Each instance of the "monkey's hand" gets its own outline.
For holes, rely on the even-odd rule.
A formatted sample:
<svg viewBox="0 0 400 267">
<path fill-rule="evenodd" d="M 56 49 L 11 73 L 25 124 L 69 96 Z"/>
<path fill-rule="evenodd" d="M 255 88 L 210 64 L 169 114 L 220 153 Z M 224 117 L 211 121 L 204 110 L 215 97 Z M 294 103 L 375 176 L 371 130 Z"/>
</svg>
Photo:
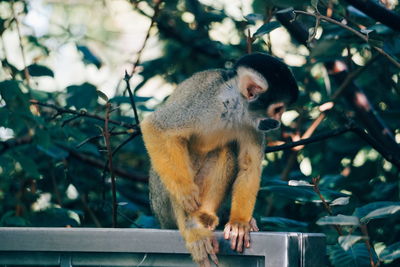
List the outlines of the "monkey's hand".
<svg viewBox="0 0 400 267">
<path fill-rule="evenodd" d="M 240 252 L 242 252 L 244 247 L 249 248 L 250 246 L 250 231 L 259 231 L 259 228 L 257 226 L 256 221 L 253 217 L 249 222 L 239 222 L 231 221 L 226 224 L 224 230 L 224 237 L 227 241 L 229 238 L 231 245 L 231 249 Z"/>
<path fill-rule="evenodd" d="M 197 211 L 200 205 L 199 189 L 197 185 L 193 183 L 194 184 L 189 184 L 184 186 L 180 185 L 181 186 L 177 186 L 177 190 L 174 191 L 176 192 L 171 192 L 177 201 L 177 202 L 187 213 L 191 213 Z"/>
<path fill-rule="evenodd" d="M 189 239 L 186 245 L 192 256 L 194 261 L 199 264 L 200 267 L 211 267 L 210 258 L 218 267 L 218 259 L 216 254 L 219 250 L 219 245 L 217 240 L 212 232 L 203 228 L 198 229 L 193 229 L 188 233 L 187 238 Z M 193 238 L 195 240 L 189 240 Z"/>
<path fill-rule="evenodd" d="M 195 217 L 197 217 L 200 223 L 205 227 L 210 230 L 215 230 L 216 227 L 219 223 L 219 219 L 214 213 L 206 212 L 208 211 L 203 211 L 202 212 L 201 207 L 199 211 L 195 213 Z"/>
</svg>

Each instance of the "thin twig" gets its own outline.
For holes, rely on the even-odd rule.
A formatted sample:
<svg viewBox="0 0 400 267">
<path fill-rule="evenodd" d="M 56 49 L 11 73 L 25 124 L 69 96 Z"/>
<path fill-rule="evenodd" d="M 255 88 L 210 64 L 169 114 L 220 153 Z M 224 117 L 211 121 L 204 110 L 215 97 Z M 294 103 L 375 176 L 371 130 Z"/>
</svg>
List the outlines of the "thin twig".
<svg viewBox="0 0 400 267">
<path fill-rule="evenodd" d="M 81 110 L 80 111 L 69 109 L 59 107 L 53 104 L 44 103 L 36 100 L 30 100 L 30 103 L 51 108 L 57 111 L 57 115 L 63 114 L 66 113 L 71 114 L 78 115 L 82 117 L 92 118 L 93 119 L 104 122 L 105 120 L 104 118 L 94 114 L 89 113 L 85 111 Z M 129 129 L 139 129 L 138 125 L 134 124 L 131 124 L 119 121 L 109 119 L 108 122 L 112 124 L 116 125 Z"/>
<path fill-rule="evenodd" d="M 137 136 L 141 134 L 140 132 L 137 132 L 135 133 L 130 136 L 119 145 L 113 150 L 112 154 L 114 157 L 116 153 L 124 146 L 132 140 Z"/>
<path fill-rule="evenodd" d="M 302 139 L 298 141 L 294 142 L 288 142 L 282 145 L 266 147 L 265 149 L 265 153 L 275 152 L 278 151 L 291 148 L 302 145 L 310 144 L 312 143 L 321 141 L 344 133 L 352 130 L 351 126 L 343 126 L 345 127 L 337 128 L 337 129 L 322 133 L 306 139 Z"/>
<path fill-rule="evenodd" d="M 6 141 L 0 141 L 0 145 L 2 146 L 0 150 L 0 155 L 4 153 L 8 150 L 15 147 L 26 144 L 30 144 L 33 140 L 33 137 L 30 135 L 26 135 L 21 137 L 20 138 L 10 139 Z"/>
<path fill-rule="evenodd" d="M 360 224 L 360 228 L 363 234 L 366 238 L 364 240 L 365 243 L 369 254 L 370 262 L 371 267 L 376 267 L 377 265 L 374 261 L 372 251 L 372 247 L 369 240 L 369 236 L 367 228 L 368 227 L 364 224 Z"/>
<path fill-rule="evenodd" d="M 89 164 L 100 169 L 103 169 L 105 165 L 107 166 L 104 161 L 100 159 L 84 153 L 79 152 L 76 150 L 69 147 L 62 143 L 56 142 L 57 146 L 58 146 L 67 151 L 68 151 L 70 157 L 72 157 L 76 159 L 80 162 Z M 121 166 L 114 166 L 113 165 L 115 174 L 119 176 L 117 177 L 129 179 L 131 181 L 142 182 L 146 182 L 148 181 L 148 177 L 139 172 L 129 168 L 124 168 Z"/>
<path fill-rule="evenodd" d="M 82 115 L 78 114 L 80 115 L 75 115 L 72 117 L 63 121 L 61 125 L 61 127 L 63 127 L 67 124 L 73 121 L 74 120 L 75 120 L 82 117 Z"/>
<path fill-rule="evenodd" d="M 26 59 L 22 42 L 22 35 L 21 35 L 19 22 L 15 12 L 14 7 L 15 2 L 13 0 L 11 3 L 11 9 L 14 20 L 15 20 L 17 32 L 19 40 L 19 44 L 21 52 L 24 68 L 24 74 L 28 87 L 30 83 L 30 75 L 27 66 Z"/>
<path fill-rule="evenodd" d="M 320 18 L 317 17 L 316 20 L 315 25 L 312 31 L 312 32 L 309 37 L 307 41 L 307 43 L 311 43 L 314 39 L 317 33 L 317 30 L 320 24 Z"/>
<path fill-rule="evenodd" d="M 343 134 L 350 131 L 355 133 L 365 141 L 373 148 L 383 156 L 386 160 L 390 162 L 394 165 L 400 170 L 400 160 L 392 155 L 391 153 L 388 153 L 386 149 L 376 140 L 367 133 L 366 134 L 365 130 L 355 126 L 351 123 L 346 126 L 322 133 L 306 139 L 302 139 L 298 141 L 294 142 L 288 142 L 282 145 L 266 147 L 264 151 L 267 153 L 288 149 L 298 146 L 309 144 L 317 142 L 336 136 Z"/>
<path fill-rule="evenodd" d="M 312 13 L 304 11 L 298 10 L 296 10 L 292 11 L 296 14 L 301 14 L 303 15 L 315 17 L 317 19 L 326 21 L 339 26 L 351 32 L 366 42 L 375 50 L 379 53 L 386 57 L 389 61 L 397 67 L 400 68 L 400 63 L 398 62 L 391 56 L 382 49 L 370 43 L 369 40 L 368 35 L 366 35 L 350 27 L 349 26 L 329 17 L 322 15 L 318 13 Z"/>
<path fill-rule="evenodd" d="M 81 201 L 84 208 L 88 213 L 92 220 L 96 226 L 96 227 L 101 228 L 102 226 L 101 222 L 100 221 L 97 217 L 93 210 L 90 207 L 87 202 L 87 196 L 85 194 L 81 194 Z"/>
<path fill-rule="evenodd" d="M 136 125 L 139 125 L 140 123 L 138 114 L 134 99 L 134 98 L 130 85 L 129 81 L 130 81 L 131 76 L 129 75 L 128 74 L 126 70 L 125 73 L 124 79 L 126 83 L 126 90 L 128 91 L 129 95 L 129 97 L 132 108 L 133 109 L 136 123 Z"/>
<path fill-rule="evenodd" d="M 118 209 L 116 193 L 116 179 L 113 167 L 112 151 L 110 141 L 110 136 L 108 127 L 109 117 L 110 113 L 111 103 L 107 103 L 106 106 L 106 112 L 105 116 L 104 129 L 103 133 L 107 149 L 108 159 L 108 165 L 109 171 L 111 175 L 112 193 L 112 227 L 117 227 L 117 209 Z"/>
<path fill-rule="evenodd" d="M 129 76 L 131 76 L 135 73 L 136 69 L 140 63 L 141 57 L 148 40 L 150 36 L 150 32 L 158 16 L 160 9 L 160 7 L 163 2 L 163 0 L 157 0 L 154 8 L 154 12 L 152 18 L 151 16 L 151 21 L 147 32 L 141 48 L 139 50 L 137 54 L 137 57 L 130 74 Z"/>
<path fill-rule="evenodd" d="M 379 54 L 376 54 L 374 57 L 363 66 L 358 68 L 347 75 L 346 79 L 341 83 L 339 87 L 335 92 L 330 98 L 331 99 L 327 102 L 333 101 L 333 106 L 329 109 L 322 111 L 319 115 L 312 123 L 302 136 L 302 139 L 311 137 L 314 132 L 326 117 L 328 112 L 334 107 L 338 98 L 353 80 L 356 78 L 364 71 L 377 59 Z"/>
<path fill-rule="evenodd" d="M 319 186 L 320 177 L 315 177 L 317 178 L 312 178 L 313 189 L 319 197 L 323 204 L 325 209 L 327 210 L 328 214 L 332 216 L 333 214 L 331 207 L 329 205 L 323 196 L 320 191 Z M 340 226 L 338 225 L 334 225 L 334 227 L 338 234 L 341 236 L 343 235 L 343 232 Z"/>
<path fill-rule="evenodd" d="M 81 147 L 87 143 L 89 143 L 95 140 L 103 137 L 103 135 L 101 134 L 99 135 L 93 136 L 88 138 L 84 140 L 76 146 L 76 148 L 80 148 Z M 124 131 L 114 132 L 112 130 L 109 132 L 110 136 L 114 136 L 130 134 L 131 134 L 128 129 L 128 131 Z"/>
<path fill-rule="evenodd" d="M 252 53 L 252 46 L 253 40 L 254 42 L 252 35 L 251 37 L 250 29 L 248 29 L 247 34 L 247 52 L 248 54 Z"/>
</svg>

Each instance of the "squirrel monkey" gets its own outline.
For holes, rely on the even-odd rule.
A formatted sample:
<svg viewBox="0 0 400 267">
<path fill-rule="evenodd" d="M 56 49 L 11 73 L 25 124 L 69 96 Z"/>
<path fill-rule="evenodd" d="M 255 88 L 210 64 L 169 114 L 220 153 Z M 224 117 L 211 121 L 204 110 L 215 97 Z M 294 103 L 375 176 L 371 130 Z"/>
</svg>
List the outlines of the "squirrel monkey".
<svg viewBox="0 0 400 267">
<path fill-rule="evenodd" d="M 230 218 L 224 229 L 224 239 L 230 239 L 231 248 L 239 252 L 251 245 L 249 232 L 258 230 L 252 215 L 260 182 L 262 160 L 264 156 L 264 133 L 269 130 L 278 128 L 280 124 L 279 120 L 287 105 L 295 101 L 298 96 L 298 87 L 293 75 L 286 65 L 276 58 L 263 53 L 254 53 L 241 57 L 231 70 L 220 69 L 203 71 L 195 74 L 180 84 L 161 107 L 142 121 L 141 126 L 144 141 L 151 160 L 151 166 L 149 182 L 151 206 L 162 228 L 179 228 L 194 261 L 201 266 L 210 266 L 209 257 L 217 264 L 218 243 L 212 232 L 219 222 L 217 211 L 228 190 L 231 190 L 232 197 L 231 202 Z"/>
</svg>

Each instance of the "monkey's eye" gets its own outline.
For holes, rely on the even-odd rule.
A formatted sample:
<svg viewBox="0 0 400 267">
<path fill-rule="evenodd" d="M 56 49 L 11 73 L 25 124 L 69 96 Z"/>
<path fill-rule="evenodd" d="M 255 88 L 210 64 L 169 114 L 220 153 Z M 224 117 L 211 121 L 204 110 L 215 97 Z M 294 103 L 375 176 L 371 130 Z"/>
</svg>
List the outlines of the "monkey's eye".
<svg viewBox="0 0 400 267">
<path fill-rule="evenodd" d="M 274 108 L 273 112 L 275 113 L 273 114 L 277 114 L 282 112 L 283 110 L 284 112 L 284 106 L 281 106 Z"/>
</svg>

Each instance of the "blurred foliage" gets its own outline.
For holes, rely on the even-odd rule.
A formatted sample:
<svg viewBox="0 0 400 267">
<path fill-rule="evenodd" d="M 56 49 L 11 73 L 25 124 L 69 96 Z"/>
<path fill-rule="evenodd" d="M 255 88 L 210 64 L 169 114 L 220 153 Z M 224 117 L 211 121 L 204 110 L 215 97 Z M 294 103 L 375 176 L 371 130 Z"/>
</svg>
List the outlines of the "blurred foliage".
<svg viewBox="0 0 400 267">
<path fill-rule="evenodd" d="M 58 53 L 62 44 L 72 43 L 80 54 L 82 63 L 88 68 L 95 66 L 99 72 L 113 60 L 106 60 L 112 53 L 94 52 L 89 45 L 97 41 L 89 34 L 98 33 L 100 43 L 113 39 L 118 33 L 101 31 L 100 27 L 107 27 L 107 19 L 100 19 L 87 26 L 87 31 L 80 31 L 80 25 L 74 24 L 76 17 L 92 8 L 82 1 L 76 14 L 63 1 L 49 1 L 44 4 L 62 14 L 67 22 L 56 25 L 43 35 L 37 35 L 22 22 L 33 11 L 29 1 L 2 1 L 0 3 L 0 33 L 2 42 L 0 80 L 0 226 L 64 226 L 110 227 L 112 218 L 111 188 L 110 175 L 104 167 L 107 157 L 103 135 L 106 100 L 113 105 L 110 119 L 120 123 L 111 124 L 111 147 L 116 150 L 113 159 L 117 177 L 118 227 L 158 227 L 149 209 L 146 179 L 149 162 L 140 136 L 134 138 L 136 131 L 131 105 L 122 80 L 113 96 L 108 98 L 89 80 L 84 82 L 71 80 L 69 86 L 60 91 L 46 91 L 41 89 L 42 79 L 53 80 L 63 75 L 47 58 Z M 133 75 L 142 78 L 140 82 L 131 82 L 135 92 L 139 92 L 154 77 L 161 76 L 168 83 L 177 84 L 198 70 L 230 67 L 235 59 L 247 52 L 247 28 L 253 33 L 253 51 L 262 51 L 277 55 L 296 55 L 300 57 L 292 68 L 301 89 L 300 99 L 287 114 L 290 118 L 278 132 L 271 134 L 270 140 L 287 140 L 301 136 L 320 113 L 318 107 L 329 100 L 339 85 L 330 77 L 325 63 L 340 60 L 344 61 L 350 70 L 364 68 L 354 82 L 362 87 L 377 112 L 400 139 L 400 100 L 399 69 L 381 56 L 376 57 L 371 45 L 380 46 L 396 60 L 400 57 L 400 40 L 399 33 L 379 23 L 342 1 L 335 0 L 307 1 L 253 1 L 253 13 L 237 18 L 227 12 L 228 1 L 208 5 L 194 0 L 167 0 L 161 6 L 152 35 L 156 35 L 161 52 L 140 63 L 140 71 Z M 352 132 L 315 144 L 311 144 L 298 151 L 286 150 L 267 154 L 255 213 L 262 230 L 323 232 L 327 235 L 329 265 L 334 266 L 371 266 L 370 258 L 384 266 L 398 266 L 400 262 L 400 195 L 399 170 Z M 369 34 L 369 44 L 339 26 L 324 22 L 319 25 L 315 42 L 307 48 L 291 37 L 284 46 L 275 45 L 274 37 L 290 35 L 274 18 L 275 12 L 288 7 L 313 12 L 316 7 L 321 14 L 330 13 L 337 20 L 345 19 L 350 26 Z M 358 122 L 358 118 L 351 106 L 341 96 L 316 132 L 337 128 L 350 120 Z M 24 65 L 16 64 L 4 46 L 12 34 L 18 34 L 17 27 L 20 31 L 21 47 L 16 43 L 15 51 L 26 54 Z M 125 3 L 133 11 L 150 18 L 153 13 L 154 2 L 150 0 L 132 0 Z M 141 118 L 153 110 L 152 97 L 134 97 Z M 315 18 L 299 16 L 295 19 L 309 29 L 315 26 Z M 218 28 L 228 32 L 229 38 L 215 38 Z M 37 105 L 29 100 L 51 104 L 62 109 Z M 314 185 L 312 178 L 320 177 L 318 186 Z M 395 4 L 390 7 L 397 13 L 400 6 Z M 341 237 L 332 226 L 340 227 Z M 367 239 L 371 247 L 371 254 L 365 244 Z"/>
</svg>

